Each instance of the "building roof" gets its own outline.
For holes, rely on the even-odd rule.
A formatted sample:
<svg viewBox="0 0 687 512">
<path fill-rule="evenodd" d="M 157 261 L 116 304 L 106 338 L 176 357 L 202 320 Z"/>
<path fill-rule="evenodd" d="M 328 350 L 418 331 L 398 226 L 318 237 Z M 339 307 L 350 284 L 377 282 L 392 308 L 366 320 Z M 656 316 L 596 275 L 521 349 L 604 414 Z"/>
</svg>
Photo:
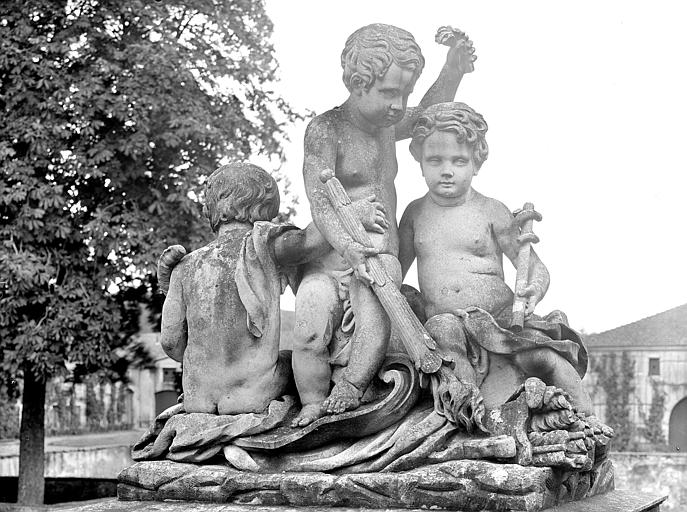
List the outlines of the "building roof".
<svg viewBox="0 0 687 512">
<path fill-rule="evenodd" d="M 687 303 L 674 308 L 604 332 L 588 335 L 585 340 L 589 347 L 620 347 L 687 346 Z"/>
</svg>

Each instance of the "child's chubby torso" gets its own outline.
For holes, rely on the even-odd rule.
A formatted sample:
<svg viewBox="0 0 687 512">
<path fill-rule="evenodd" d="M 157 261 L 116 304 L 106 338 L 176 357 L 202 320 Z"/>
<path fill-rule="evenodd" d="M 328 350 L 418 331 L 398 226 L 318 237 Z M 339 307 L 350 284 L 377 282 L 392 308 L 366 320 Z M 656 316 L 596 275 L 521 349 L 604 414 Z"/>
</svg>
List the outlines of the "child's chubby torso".
<svg viewBox="0 0 687 512">
<path fill-rule="evenodd" d="M 492 199 L 476 194 L 473 198 L 461 206 L 443 207 L 434 204 L 427 195 L 416 203 L 413 219 L 414 247 L 417 259 L 419 286 L 426 300 L 428 317 L 438 314 L 476 306 L 496 315 L 512 304 L 513 293 L 504 281 L 502 254 L 495 237 L 487 203 Z"/>
<path fill-rule="evenodd" d="M 256 339 L 247 331 L 246 310 L 241 302 L 234 278 L 241 240 L 244 236 L 242 232 L 232 237 L 222 237 L 205 247 L 191 254 L 192 258 L 184 262 L 183 290 L 189 336 L 183 362 L 184 401 L 187 412 L 219 412 L 223 414 L 261 411 L 269 401 L 279 396 L 285 383 L 282 374 L 277 370 L 279 351 L 278 340 L 268 340 Z"/>
<path fill-rule="evenodd" d="M 329 125 L 329 142 L 336 150 L 335 174 L 352 201 L 366 198 L 372 195 L 385 206 L 389 228 L 382 234 L 367 232 L 374 246 L 381 253 L 398 255 L 398 236 L 396 214 L 396 194 L 394 181 L 398 171 L 395 149 L 395 132 L 394 127 L 381 128 L 372 134 L 361 129 L 343 117 L 341 108 L 335 108 L 319 117 Z M 322 266 L 329 269 L 344 270 L 348 266 L 336 252 L 332 251 L 315 261 L 310 266 Z"/>
</svg>

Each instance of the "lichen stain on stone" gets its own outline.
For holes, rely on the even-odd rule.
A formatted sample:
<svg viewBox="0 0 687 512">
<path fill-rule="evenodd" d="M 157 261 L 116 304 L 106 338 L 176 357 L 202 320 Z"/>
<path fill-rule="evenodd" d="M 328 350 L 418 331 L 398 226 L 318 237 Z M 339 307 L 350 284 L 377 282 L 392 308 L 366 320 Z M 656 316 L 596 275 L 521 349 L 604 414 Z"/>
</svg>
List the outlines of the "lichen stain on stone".
<svg viewBox="0 0 687 512">
<path fill-rule="evenodd" d="M 490 476 L 492 481 L 497 485 L 502 485 L 508 481 L 509 476 L 509 472 L 504 468 L 496 468 L 492 470 Z"/>
</svg>

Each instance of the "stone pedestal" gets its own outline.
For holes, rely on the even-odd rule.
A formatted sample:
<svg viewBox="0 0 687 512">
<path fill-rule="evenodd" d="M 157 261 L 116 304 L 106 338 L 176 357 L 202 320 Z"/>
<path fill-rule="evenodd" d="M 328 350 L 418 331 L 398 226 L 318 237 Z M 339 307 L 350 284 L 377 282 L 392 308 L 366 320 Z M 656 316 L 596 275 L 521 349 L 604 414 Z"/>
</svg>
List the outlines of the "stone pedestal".
<svg viewBox="0 0 687 512">
<path fill-rule="evenodd" d="M 591 497 L 581 501 L 568 503 L 551 508 L 548 512 L 640 512 L 659 512 L 661 504 L 669 497 L 664 495 L 654 495 L 628 490 L 617 490 L 604 494 Z"/>
<path fill-rule="evenodd" d="M 163 502 L 141 501 L 121 501 L 111 498 L 93 501 L 67 504 L 49 505 L 42 507 L 22 507 L 17 505 L 0 503 L 0 512 L 34 512 L 38 510 L 66 512 L 307 512 L 317 512 L 325 510 L 325 507 L 310 508 L 286 506 L 266 506 L 170 501 Z M 622 490 L 617 490 L 580 501 L 554 507 L 546 510 L 550 512 L 659 512 L 659 507 L 667 497 Z M 361 512 L 358 508 L 342 508 L 334 509 L 338 512 Z M 403 509 L 386 508 L 383 512 L 405 512 Z M 454 511 L 459 512 L 467 509 L 461 508 Z M 371 510 L 368 512 L 382 512 L 381 510 Z M 326 510 L 332 511 L 328 506 Z"/>
<path fill-rule="evenodd" d="M 459 460 L 430 465 L 400 473 L 374 473 L 337 475 L 322 473 L 280 473 L 262 474 L 238 471 L 225 465 L 198 465 L 161 461 L 139 462 L 124 470 L 119 477 L 118 495 L 120 500 L 170 500 L 275 506 L 360 507 L 374 509 L 401 508 L 410 509 L 425 508 L 470 511 L 495 510 L 538 511 L 559 504 L 607 492 L 613 488 L 612 466 L 607 460 L 591 472 L 571 473 L 544 467 L 526 467 L 515 464 L 502 464 L 476 460 Z"/>
</svg>

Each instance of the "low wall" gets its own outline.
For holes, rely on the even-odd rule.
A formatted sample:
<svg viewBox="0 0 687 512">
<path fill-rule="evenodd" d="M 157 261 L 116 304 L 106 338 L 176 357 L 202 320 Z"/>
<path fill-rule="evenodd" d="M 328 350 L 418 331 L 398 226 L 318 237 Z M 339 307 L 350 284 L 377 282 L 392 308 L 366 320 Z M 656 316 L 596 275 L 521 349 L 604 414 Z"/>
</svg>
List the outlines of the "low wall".
<svg viewBox="0 0 687 512">
<path fill-rule="evenodd" d="M 127 446 L 116 446 L 112 447 L 91 447 L 48 452 L 45 456 L 45 477 L 63 478 L 67 477 L 82 478 L 114 479 L 121 470 L 133 463 L 130 452 L 131 448 Z M 0 456 L 0 476 L 18 476 L 18 455 L 13 455 Z"/>
<path fill-rule="evenodd" d="M 661 512 L 687 512 L 687 454 L 623 452 L 610 454 L 615 470 L 615 484 L 617 489 L 628 489 L 655 494 L 668 494 L 669 498 L 661 507 Z"/>
</svg>

